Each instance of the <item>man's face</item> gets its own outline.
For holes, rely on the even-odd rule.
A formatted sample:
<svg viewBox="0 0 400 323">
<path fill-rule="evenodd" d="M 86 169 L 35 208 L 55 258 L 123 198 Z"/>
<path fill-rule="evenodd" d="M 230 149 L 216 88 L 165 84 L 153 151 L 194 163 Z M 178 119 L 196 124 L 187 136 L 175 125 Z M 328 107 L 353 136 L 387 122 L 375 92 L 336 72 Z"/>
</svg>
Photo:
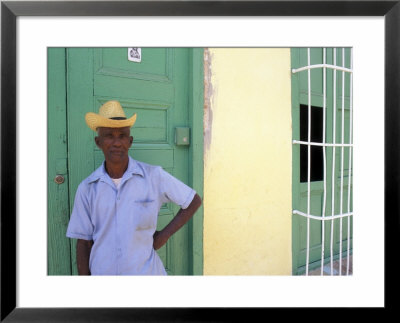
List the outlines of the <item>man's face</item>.
<svg viewBox="0 0 400 323">
<path fill-rule="evenodd" d="M 130 134 L 130 127 L 117 128 L 113 128 L 99 127 L 98 130 L 98 135 L 95 139 L 96 144 L 103 152 L 105 158 L 107 162 L 114 163 L 118 163 L 127 160 L 128 155 L 128 151 L 132 144 L 134 138 Z"/>
</svg>

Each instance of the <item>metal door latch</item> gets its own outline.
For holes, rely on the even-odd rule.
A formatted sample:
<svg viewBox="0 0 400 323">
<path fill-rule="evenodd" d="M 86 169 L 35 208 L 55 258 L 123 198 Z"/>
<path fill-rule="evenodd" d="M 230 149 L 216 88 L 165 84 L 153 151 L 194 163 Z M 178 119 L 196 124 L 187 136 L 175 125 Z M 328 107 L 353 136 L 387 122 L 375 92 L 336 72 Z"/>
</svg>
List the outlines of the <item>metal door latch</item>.
<svg viewBox="0 0 400 323">
<path fill-rule="evenodd" d="M 190 145 L 190 128 L 188 127 L 176 127 L 175 130 L 175 144 L 179 146 L 186 146 Z"/>
<path fill-rule="evenodd" d="M 58 184 L 62 184 L 64 181 L 64 176 L 60 175 L 56 175 L 55 179 L 54 177 L 54 182 Z"/>
</svg>

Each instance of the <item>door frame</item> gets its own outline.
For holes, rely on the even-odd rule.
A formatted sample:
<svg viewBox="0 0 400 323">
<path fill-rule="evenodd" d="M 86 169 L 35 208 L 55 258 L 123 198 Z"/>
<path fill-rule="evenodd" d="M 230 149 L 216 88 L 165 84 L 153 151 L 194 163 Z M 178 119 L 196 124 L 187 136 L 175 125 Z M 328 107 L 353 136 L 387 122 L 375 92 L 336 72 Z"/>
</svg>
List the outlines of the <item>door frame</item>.
<svg viewBox="0 0 400 323">
<path fill-rule="evenodd" d="M 203 71 L 204 52 L 204 48 L 190 48 L 189 53 L 190 57 L 189 76 L 189 99 L 188 97 L 189 120 L 191 123 L 191 144 L 189 148 L 189 184 L 202 198 L 203 194 L 203 144 L 204 84 L 204 69 Z M 203 275 L 203 207 L 201 206 L 198 210 L 193 218 L 188 222 L 189 230 L 189 239 L 190 243 L 189 250 L 189 271 L 191 275 Z M 50 98 L 64 98 L 63 104 L 66 106 L 66 101 L 74 98 L 66 98 L 67 87 L 55 86 L 53 82 L 48 82 L 48 95 L 49 99 L 48 108 L 48 119 L 50 123 L 54 111 L 50 111 Z M 48 52 L 48 59 L 51 59 L 54 65 L 67 67 L 68 59 L 65 48 L 53 52 L 49 47 Z M 53 265 L 56 249 L 50 246 L 50 241 L 54 240 L 55 231 L 49 227 L 48 236 L 49 245 L 48 250 L 48 260 L 49 268 Z M 53 177 L 52 171 L 55 156 L 53 150 L 48 148 L 48 181 L 50 182 Z M 65 260 L 64 269 L 57 272 L 52 272 L 52 274 L 59 275 L 67 275 L 71 272 L 72 262 Z M 67 77 L 67 72 L 64 68 L 64 75 L 58 75 L 62 71 L 49 68 L 48 72 L 49 80 L 55 77 Z M 73 249 L 73 242 L 65 236 L 66 227 L 62 226 L 57 232 L 61 230 L 63 234 L 62 243 L 69 245 Z M 50 201 L 48 201 L 48 223 L 52 223 L 52 219 L 50 207 Z M 48 185 L 48 196 L 51 196 L 50 190 L 55 189 Z M 48 138 L 54 134 L 48 132 Z M 71 152 L 67 152 L 69 157 Z"/>
<path fill-rule="evenodd" d="M 204 48 L 190 48 L 190 60 L 191 76 L 189 86 L 189 118 L 192 128 L 192 143 L 189 148 L 189 180 L 191 185 L 202 198 L 203 196 L 204 179 L 203 146 L 204 141 L 203 130 L 204 108 Z M 197 211 L 195 215 L 189 222 L 189 231 L 193 235 L 189 240 L 191 244 L 190 248 L 191 250 L 190 254 L 189 269 L 192 275 L 203 275 L 203 205 Z"/>
</svg>

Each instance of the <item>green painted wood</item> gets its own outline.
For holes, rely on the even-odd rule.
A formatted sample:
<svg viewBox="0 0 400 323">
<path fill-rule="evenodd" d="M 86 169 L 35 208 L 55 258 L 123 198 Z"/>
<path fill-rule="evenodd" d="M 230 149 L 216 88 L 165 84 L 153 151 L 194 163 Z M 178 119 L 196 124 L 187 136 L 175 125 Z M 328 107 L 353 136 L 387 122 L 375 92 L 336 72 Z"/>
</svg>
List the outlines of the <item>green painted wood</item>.
<svg viewBox="0 0 400 323">
<path fill-rule="evenodd" d="M 204 176 L 203 151 L 203 127 L 204 105 L 204 48 L 193 48 L 190 53 L 192 72 L 189 82 L 190 89 L 189 104 L 190 108 L 189 113 L 190 124 L 192 125 L 191 138 L 191 145 L 189 148 L 189 169 L 191 182 L 191 186 L 195 189 L 200 196 L 203 197 L 203 180 Z M 191 236 L 189 239 L 191 252 L 190 255 L 191 272 L 195 275 L 203 275 L 203 205 L 198 210 L 195 215 L 189 223 Z"/>
<path fill-rule="evenodd" d="M 160 165 L 167 171 L 186 183 L 191 184 L 193 175 L 189 166 L 189 158 L 194 155 L 196 160 L 202 157 L 202 150 L 190 150 L 192 146 L 176 146 L 174 142 L 175 127 L 192 127 L 192 121 L 203 123 L 198 111 L 193 121 L 189 116 L 191 108 L 189 87 L 192 70 L 190 49 L 180 48 L 142 48 L 142 62 L 136 63 L 127 61 L 127 48 L 73 48 L 67 50 L 68 74 L 68 118 L 70 185 L 70 194 L 74 197 L 77 186 L 87 176 L 102 162 L 102 153 L 94 144 L 95 133 L 85 125 L 84 114 L 89 111 L 97 112 L 99 107 L 108 100 L 115 99 L 120 101 L 128 117 L 137 112 L 137 121 L 131 131 L 134 141 L 129 153 L 134 158 L 152 164 Z M 191 225 L 186 225 L 171 238 L 158 252 L 166 267 L 168 273 L 172 275 L 184 275 L 193 273 L 190 245 L 193 234 Z M 166 204 L 159 213 L 158 230 L 166 225 L 178 211 L 178 206 Z M 199 170 L 195 170 L 197 190 L 202 192 L 202 185 L 199 190 Z M 197 126 L 196 131 L 196 147 L 199 146 L 199 130 Z M 75 266 L 75 251 L 72 251 L 73 267 Z M 201 108 L 197 97 L 196 108 Z M 196 231 L 203 229 L 196 226 Z M 199 79 L 196 84 L 201 84 Z"/>
<path fill-rule="evenodd" d="M 69 179 L 67 169 L 67 137 L 66 114 L 66 78 L 65 55 L 65 49 L 61 48 L 49 48 L 48 51 L 48 215 L 48 275 L 71 275 L 71 264 L 70 241 L 65 235 L 69 219 L 69 191 L 68 187 Z M 64 183 L 57 185 L 54 181 L 55 175 L 60 175 L 64 176 Z"/>
<path fill-rule="evenodd" d="M 175 127 L 186 126 L 192 127 L 189 123 L 189 109 L 188 105 L 189 97 L 188 87 L 189 67 L 189 50 L 185 48 L 174 48 L 173 63 L 174 101 L 174 106 L 171 110 L 171 127 L 169 127 L 170 145 L 174 147 L 174 166 L 173 175 L 189 185 L 189 150 L 187 146 L 175 146 Z M 170 244 L 172 249 L 168 260 L 172 274 L 189 274 L 189 263 L 190 259 L 189 240 L 189 226 L 186 225 L 174 235 Z M 174 214 L 178 213 L 179 207 L 173 204 Z"/>
<path fill-rule="evenodd" d="M 91 130 L 87 126 L 84 119 L 86 112 L 94 110 L 95 101 L 93 97 L 93 49 L 83 48 L 69 48 L 67 52 L 67 98 L 68 106 L 67 110 L 68 132 L 68 148 L 70 183 L 70 208 L 72 211 L 76 190 L 81 181 L 89 175 L 94 169 L 94 136 Z M 71 253 L 72 273 L 77 276 L 76 255 L 76 239 L 71 239 Z"/>
<path fill-rule="evenodd" d="M 335 195 L 332 196 L 333 147 L 326 147 L 326 154 L 327 165 L 326 172 L 326 216 L 340 213 L 341 162 L 342 154 L 342 148 L 335 148 L 334 181 Z M 299 274 L 305 271 L 306 256 L 307 218 L 297 215 L 293 215 L 292 264 L 293 274 Z M 324 252 L 324 259 L 330 257 L 331 226 L 332 221 L 318 221 L 310 220 L 310 246 L 309 263 L 311 268 L 320 264 L 322 244 L 322 226 L 325 225 Z M 307 71 L 292 75 L 292 107 L 293 139 L 298 141 L 300 137 L 299 122 L 299 104 L 308 105 Z M 300 172 L 299 168 L 300 162 L 299 145 L 293 145 L 293 208 L 306 213 L 307 209 L 307 183 L 300 183 Z M 333 143 L 333 108 L 334 104 L 333 87 L 333 70 L 327 69 L 327 88 L 326 142 Z M 323 108 L 323 92 L 322 87 L 323 73 L 322 69 L 311 70 L 311 105 Z M 336 132 L 335 139 L 337 144 L 342 141 L 342 72 L 337 71 L 336 76 Z M 322 216 L 324 186 L 323 181 L 311 182 L 311 214 Z M 344 137 L 345 143 L 349 142 L 350 117 L 349 113 L 350 101 L 350 78 L 345 72 L 344 119 Z M 347 212 L 349 169 L 348 164 L 349 148 L 343 148 L 344 159 L 343 194 L 342 211 Z M 292 48 L 291 53 L 292 69 L 307 65 L 307 48 Z M 340 251 L 340 219 L 333 221 L 333 254 L 336 258 Z M 347 252 L 347 243 L 350 242 L 350 250 L 352 250 L 352 230 L 348 240 L 347 233 L 347 219 L 343 219 L 342 224 L 342 253 Z M 311 64 L 321 64 L 323 60 L 323 48 L 311 48 Z M 327 64 L 333 64 L 333 48 L 327 48 Z M 345 67 L 350 67 L 350 49 L 345 49 Z M 342 52 L 340 48 L 337 52 L 336 65 L 342 65 Z M 352 212 L 352 182 L 351 184 L 350 208 Z M 352 217 L 349 225 L 352 228 Z M 332 198 L 335 202 L 332 207 Z"/>
</svg>

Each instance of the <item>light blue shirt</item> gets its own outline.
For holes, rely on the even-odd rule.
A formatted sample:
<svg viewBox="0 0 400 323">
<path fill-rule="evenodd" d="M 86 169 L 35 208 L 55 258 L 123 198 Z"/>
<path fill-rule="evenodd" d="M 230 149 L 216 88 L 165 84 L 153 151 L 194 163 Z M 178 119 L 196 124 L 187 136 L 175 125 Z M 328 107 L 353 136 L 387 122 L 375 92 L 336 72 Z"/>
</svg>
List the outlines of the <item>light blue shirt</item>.
<svg viewBox="0 0 400 323">
<path fill-rule="evenodd" d="M 172 202 L 178 205 L 183 209 L 187 208 L 193 199 L 195 191 L 159 167 L 140 162 L 129 157 L 129 163 L 118 188 L 115 185 L 105 170 L 104 163 L 79 185 L 76 193 L 74 205 L 67 231 L 67 237 L 94 241 L 90 256 L 89 266 L 92 275 L 167 275 L 164 266 L 157 253 L 153 248 L 153 235 L 156 229 L 159 210 L 164 203 Z"/>
</svg>

